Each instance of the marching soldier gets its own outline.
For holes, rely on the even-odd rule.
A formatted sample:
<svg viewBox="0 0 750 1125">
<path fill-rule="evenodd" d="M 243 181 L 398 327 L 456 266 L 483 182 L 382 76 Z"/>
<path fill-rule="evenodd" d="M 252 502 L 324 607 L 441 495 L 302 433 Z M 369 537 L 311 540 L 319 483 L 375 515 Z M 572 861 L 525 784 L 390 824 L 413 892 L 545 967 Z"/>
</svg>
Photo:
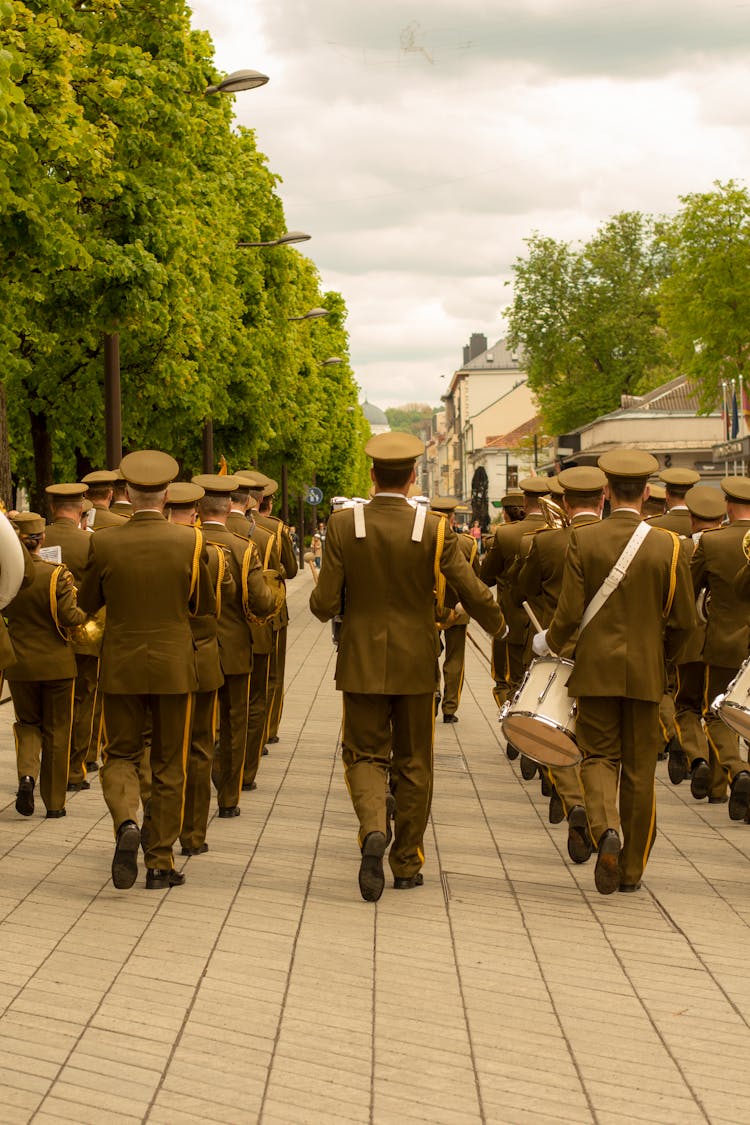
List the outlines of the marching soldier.
<svg viewBox="0 0 750 1125">
<path fill-rule="evenodd" d="M 721 487 L 725 495 L 729 525 L 703 533 L 692 557 L 691 568 L 696 597 L 705 589 L 710 595 L 702 659 L 705 666 L 703 718 L 710 752 L 731 784 L 728 816 L 733 820 L 742 820 L 750 807 L 750 768 L 740 754 L 738 736 L 711 711 L 710 705 L 717 696 L 724 692 L 747 656 L 750 620 L 747 603 L 738 601 L 734 583 L 735 577 L 744 560 L 742 541 L 750 526 L 750 478 L 730 476 L 721 480 Z M 698 799 L 707 795 L 712 787 L 712 765 L 697 757 L 692 763 L 691 792 Z"/>
<path fill-rule="evenodd" d="M 217 698 L 223 679 L 219 650 L 217 623 L 220 619 L 224 603 L 234 597 L 236 588 L 224 547 L 206 542 L 208 571 L 215 598 L 215 612 L 192 616 L 190 622 L 194 646 L 198 688 L 193 701 L 193 714 L 186 777 L 184 812 L 180 834 L 181 854 L 185 856 L 201 855 L 208 851 L 206 838 L 211 792 L 211 772 L 215 749 Z M 191 483 L 172 482 L 167 489 L 167 509 L 170 522 L 190 527 L 196 526 L 196 505 L 204 495 L 204 488 Z"/>
<path fill-rule="evenodd" d="M 519 551 L 522 538 L 544 526 L 546 522 L 539 505 L 539 497 L 549 493 L 549 478 L 531 477 L 520 482 L 525 514 L 522 520 L 497 527 L 494 539 L 481 564 L 480 577 L 489 586 L 496 585 L 498 600 L 509 628 L 504 667 L 500 666 L 496 658 L 500 654 L 493 652 L 493 676 L 495 680 L 493 695 L 499 707 L 517 689 L 524 675 L 524 661 L 529 632 L 529 622 L 525 612 L 516 605 L 511 597 L 510 572 Z"/>
<path fill-rule="evenodd" d="M 668 772 L 672 784 L 679 784 L 692 773 L 691 792 L 697 800 L 708 796 L 709 803 L 722 803 L 726 801 L 727 779 L 715 755 L 711 755 L 702 720 L 705 705 L 706 669 L 702 656 L 706 640 L 705 589 L 698 599 L 696 624 L 690 639 L 680 652 L 675 671 L 675 725 L 678 738 L 677 748 L 672 744 L 669 751 Z M 696 484 L 686 494 L 685 501 L 692 518 L 692 538 L 682 541 L 690 560 L 703 533 L 719 529 L 726 512 L 724 494 L 714 487 Z"/>
<path fill-rule="evenodd" d="M 454 589 L 465 607 L 492 635 L 505 627 L 501 611 L 461 554 L 457 539 L 446 520 L 407 502 L 408 487 L 415 479 L 414 463 L 425 447 L 413 434 L 389 433 L 370 438 L 365 451 L 374 459 L 371 474 L 377 492 L 371 502 L 336 511 L 330 518 L 319 581 L 311 593 L 310 608 L 319 621 L 328 621 L 341 612 L 343 594 L 345 603 L 336 670 L 336 683 L 344 701 L 342 750 L 347 786 L 359 821 L 360 893 L 367 902 L 379 900 L 384 887 L 383 860 L 387 845 L 387 776 L 396 802 L 395 835 L 389 858 L 396 890 L 421 886 L 425 831 L 429 814 L 432 786 L 433 703 L 436 684 L 435 594 L 440 612 L 446 583 Z"/>
<path fill-rule="evenodd" d="M 685 500 L 687 491 L 700 481 L 700 475 L 697 471 L 686 468 L 668 468 L 657 474 L 665 486 L 665 514 L 650 517 L 648 521 L 652 526 L 661 527 L 688 539 L 692 534 L 692 526 L 691 515 Z"/>
<path fill-rule="evenodd" d="M 694 624 L 694 605 L 685 558 L 681 556 L 678 537 L 661 529 L 651 529 L 640 517 L 648 477 L 659 467 L 654 457 L 632 449 L 602 454 L 598 465 L 607 476 L 611 518 L 579 528 L 571 532 L 559 602 L 548 630 L 534 637 L 535 653 L 560 653 L 576 632 L 575 665 L 568 682 L 568 693 L 578 699 L 576 734 L 582 756 L 581 775 L 591 836 L 598 851 L 595 873 L 595 886 L 601 894 L 637 890 L 656 833 L 654 779 L 661 738 L 657 712 L 664 685 L 664 628 L 670 655 L 677 652 Z"/>
<path fill-rule="evenodd" d="M 442 699 L 443 723 L 453 723 L 458 721 L 456 713 L 459 705 L 464 676 L 466 633 L 469 617 L 460 605 L 456 592 L 449 587 L 446 591 L 444 620 L 437 622 L 444 649 Z M 455 510 L 459 500 L 449 497 L 434 497 L 430 503 L 430 510 L 446 518 L 455 532 Z M 466 533 L 457 533 L 460 550 L 470 566 L 478 576 L 479 566 L 476 540 Z M 440 675 L 438 670 L 438 692 L 440 695 Z"/>
<path fill-rule="evenodd" d="M 515 594 L 517 601 L 529 600 L 542 626 L 546 629 L 552 620 L 561 593 L 565 559 L 571 533 L 578 528 L 600 521 L 604 500 L 603 491 L 607 480 L 600 468 L 581 466 L 563 470 L 557 478 L 562 488 L 564 506 L 570 520 L 567 527 L 542 529 L 533 536 L 529 552 L 520 569 Z M 558 823 L 557 802 L 561 804 L 562 817 L 568 820 L 568 852 L 574 863 L 584 863 L 590 858 L 593 848 L 588 828 L 579 769 L 575 767 L 548 770 L 554 790 L 550 798 L 550 823 Z M 575 636 L 572 636 L 559 654 L 562 658 L 571 658 L 575 647 Z"/>
<path fill-rule="evenodd" d="M 34 789 L 38 779 L 47 819 L 64 818 L 68 774 L 76 661 L 68 640 L 67 630 L 81 625 L 87 617 L 77 606 L 72 576 L 66 567 L 43 561 L 38 552 L 44 542 L 45 522 L 37 513 L 18 513 L 13 520 L 23 544 L 33 558 L 33 578 L 31 583 L 20 591 L 5 609 L 15 660 L 6 673 L 16 716 L 14 727 L 19 783 L 15 806 L 20 815 L 29 816 L 34 813 Z"/>
<path fill-rule="evenodd" d="M 251 491 L 257 502 L 258 509 L 254 516 L 255 523 L 275 535 L 278 554 L 280 559 L 282 580 L 290 580 L 296 576 L 298 569 L 297 559 L 294 552 L 288 530 L 281 519 L 272 515 L 272 501 L 277 489 L 277 483 L 256 470 L 239 471 L 237 475 L 251 481 Z M 278 619 L 274 624 L 274 641 L 269 663 L 269 691 L 270 697 L 267 730 L 267 740 L 269 744 L 279 743 L 278 730 L 283 708 L 286 649 L 289 617 L 285 599 Z"/>
<path fill-rule="evenodd" d="M 111 526 L 120 526 L 127 518 L 123 515 L 117 515 L 110 510 L 114 494 L 114 486 L 118 479 L 117 470 L 96 470 L 82 477 L 82 482 L 88 486 L 86 495 L 94 507 L 88 514 L 88 527 L 96 531 Z"/>
<path fill-rule="evenodd" d="M 99 664 L 100 639 L 93 636 L 90 640 L 77 639 L 72 642 L 76 665 L 73 723 L 70 753 L 70 764 L 67 787 L 69 792 L 89 789 L 86 761 L 94 734 L 94 720 Z M 45 490 L 49 498 L 52 521 L 45 534 L 45 547 L 60 547 L 60 561 L 70 570 L 77 588 L 81 584 L 89 555 L 90 533 L 81 529 L 83 501 L 87 487 L 85 483 L 63 483 L 48 486 Z"/>
<path fill-rule="evenodd" d="M 228 530 L 226 525 L 230 509 L 230 494 L 237 490 L 237 477 L 208 474 L 193 477 L 193 482 L 204 489 L 205 494 L 198 503 L 201 525 L 207 541 L 225 549 L 235 586 L 235 596 L 224 601 L 217 631 L 221 664 L 224 681 L 219 690 L 220 728 L 219 747 L 213 770 L 216 783 L 220 818 L 227 819 L 240 815 L 240 799 L 246 755 L 250 676 L 253 662 L 251 618 L 261 619 L 272 614 L 276 607 L 275 597 L 264 581 L 262 563 L 254 543 Z"/>
<path fill-rule="evenodd" d="M 189 616 L 214 612 L 214 596 L 208 573 L 202 535 L 197 529 L 168 524 L 163 515 L 167 486 L 178 473 L 178 462 L 163 452 L 148 450 L 128 454 L 120 464 L 134 511 L 131 519 L 101 530 L 92 537 L 89 561 L 80 590 L 80 603 L 89 613 L 107 605 L 101 664 L 105 742 L 101 775 L 102 790 L 113 820 L 116 838 L 111 877 L 116 888 L 125 890 L 135 884 L 141 835 L 136 819 L 141 798 L 139 770 L 143 756 L 143 733 L 148 709 L 152 718 L 150 828 L 145 854 L 147 889 L 164 889 L 184 883 L 184 874 L 174 871 L 172 848 L 181 828 L 193 697 L 198 685 Z"/>
<path fill-rule="evenodd" d="M 127 484 L 118 468 L 116 471 L 116 478 L 113 484 L 113 497 L 110 509 L 112 514 L 118 515 L 129 519 L 133 513 L 133 507 L 128 499 L 127 488 Z"/>
</svg>

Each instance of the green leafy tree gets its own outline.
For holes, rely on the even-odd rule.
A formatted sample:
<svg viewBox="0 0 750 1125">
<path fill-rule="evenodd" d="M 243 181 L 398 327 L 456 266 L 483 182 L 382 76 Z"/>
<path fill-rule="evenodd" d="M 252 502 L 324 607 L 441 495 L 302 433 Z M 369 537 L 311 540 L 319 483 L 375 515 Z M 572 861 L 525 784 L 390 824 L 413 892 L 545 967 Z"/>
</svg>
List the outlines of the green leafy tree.
<svg viewBox="0 0 750 1125">
<path fill-rule="evenodd" d="M 699 390 L 703 408 L 710 410 L 722 397 L 721 383 L 736 380 L 737 389 L 750 383 L 750 195 L 746 187 L 731 181 L 726 184 L 717 183 L 713 191 L 683 196 L 681 210 L 663 229 L 663 241 L 671 260 L 671 273 L 661 286 L 659 301 L 661 317 L 674 361 Z"/>
<path fill-rule="evenodd" d="M 391 407 L 386 409 L 385 413 L 391 430 L 412 433 L 419 437 L 423 436 L 425 429 L 431 422 L 433 416 L 439 408 L 434 407 L 421 403 L 410 403 L 400 407 Z"/>
<path fill-rule="evenodd" d="M 547 428 L 559 434 L 618 407 L 622 393 L 636 393 L 647 385 L 656 369 L 661 373 L 669 366 L 664 334 L 658 330 L 657 293 L 668 267 L 668 258 L 659 242 L 653 221 L 638 213 L 622 213 L 609 220 L 588 243 L 579 248 L 536 234 L 527 240 L 528 255 L 514 264 L 514 297 L 509 316 L 509 346 L 522 349 L 529 384 L 537 397 Z"/>
</svg>

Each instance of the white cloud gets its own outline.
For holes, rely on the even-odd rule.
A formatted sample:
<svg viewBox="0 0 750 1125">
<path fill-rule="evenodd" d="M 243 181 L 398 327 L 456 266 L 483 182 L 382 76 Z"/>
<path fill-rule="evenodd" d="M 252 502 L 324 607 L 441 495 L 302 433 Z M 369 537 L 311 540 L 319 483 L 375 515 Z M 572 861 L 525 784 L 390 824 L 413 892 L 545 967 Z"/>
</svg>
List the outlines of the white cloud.
<svg viewBox="0 0 750 1125">
<path fill-rule="evenodd" d="M 502 332 L 500 311 L 511 299 L 504 283 L 532 230 L 571 240 L 586 238 L 610 215 L 626 208 L 664 214 L 677 208 L 679 194 L 709 189 L 714 179 L 750 179 L 750 136 L 744 108 L 750 100 L 746 11 L 741 4 L 703 0 L 603 3 L 598 0 L 465 0 L 459 9 L 454 0 L 385 0 L 365 7 L 337 0 L 276 0 L 196 0 L 194 23 L 213 32 L 220 70 L 252 66 L 271 75 L 269 86 L 236 98 L 238 120 L 257 129 L 259 146 L 283 180 L 281 190 L 288 226 L 309 230 L 314 239 L 305 248 L 321 270 L 324 287 L 341 290 L 348 305 L 352 356 L 359 381 L 378 405 L 438 398 L 472 331 L 483 331 L 491 340 Z"/>
</svg>

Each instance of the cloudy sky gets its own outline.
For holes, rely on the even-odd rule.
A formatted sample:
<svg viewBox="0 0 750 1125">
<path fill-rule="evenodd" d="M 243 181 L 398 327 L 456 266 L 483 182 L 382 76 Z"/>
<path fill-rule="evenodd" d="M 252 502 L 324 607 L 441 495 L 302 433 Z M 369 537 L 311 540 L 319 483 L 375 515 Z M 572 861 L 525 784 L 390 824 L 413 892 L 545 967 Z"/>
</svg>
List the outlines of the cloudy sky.
<svg viewBox="0 0 750 1125">
<path fill-rule="evenodd" d="M 348 304 L 352 363 L 364 394 L 382 407 L 413 401 L 438 402 L 472 332 L 484 332 L 492 343 L 504 333 L 503 311 L 510 299 L 511 266 L 532 231 L 572 240 L 587 238 L 604 218 L 625 208 L 665 214 L 676 210 L 679 196 L 733 177 L 750 182 L 750 1 L 716 0 L 383 0 L 368 4 L 348 0 L 192 0 L 193 24 L 211 31 L 220 69 L 256 68 L 271 76 L 268 86 L 237 96 L 237 120 L 256 129 L 260 146 L 279 175 L 288 228 L 307 230 L 315 239 L 303 247 L 320 269 L 324 288 L 339 290 Z"/>
</svg>

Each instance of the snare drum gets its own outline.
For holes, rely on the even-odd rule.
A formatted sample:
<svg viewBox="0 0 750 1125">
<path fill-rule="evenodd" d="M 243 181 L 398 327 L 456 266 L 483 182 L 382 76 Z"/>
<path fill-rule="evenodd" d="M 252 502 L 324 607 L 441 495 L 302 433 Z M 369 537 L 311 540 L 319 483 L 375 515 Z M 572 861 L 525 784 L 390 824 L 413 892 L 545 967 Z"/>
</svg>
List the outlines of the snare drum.
<svg viewBox="0 0 750 1125">
<path fill-rule="evenodd" d="M 554 768 L 570 766 L 579 762 L 582 756 L 575 742 L 575 701 L 567 694 L 567 683 L 574 666 L 573 661 L 545 656 L 532 662 L 514 698 L 504 704 L 501 713 L 502 730 L 509 743 L 538 764 Z"/>
<path fill-rule="evenodd" d="M 718 696 L 713 702 L 711 708 L 721 719 L 728 726 L 740 736 L 750 741 L 750 657 L 743 664 L 723 695 Z"/>
</svg>

